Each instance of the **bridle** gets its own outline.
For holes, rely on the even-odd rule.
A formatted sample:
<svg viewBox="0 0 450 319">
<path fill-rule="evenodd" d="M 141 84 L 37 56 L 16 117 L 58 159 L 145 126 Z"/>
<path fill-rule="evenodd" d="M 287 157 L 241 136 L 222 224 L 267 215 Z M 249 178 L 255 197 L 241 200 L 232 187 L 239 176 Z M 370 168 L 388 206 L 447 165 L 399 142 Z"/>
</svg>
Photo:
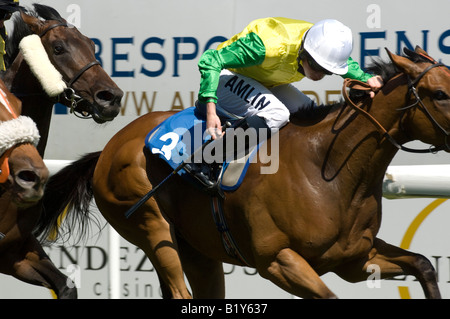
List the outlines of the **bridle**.
<svg viewBox="0 0 450 319">
<path fill-rule="evenodd" d="M 406 74 L 408 82 L 408 92 L 406 98 L 407 101 L 412 94 L 416 100 L 411 104 L 397 110 L 405 112 L 414 107 L 420 106 L 421 108 L 432 123 L 441 130 L 445 137 L 445 141 L 443 145 L 439 146 L 434 146 L 427 149 L 414 149 L 406 147 L 398 143 L 378 121 L 369 113 L 353 102 L 349 97 L 347 90 L 347 88 L 365 91 L 370 91 L 371 87 L 366 83 L 357 80 L 345 79 L 342 91 L 342 93 L 347 104 L 370 120 L 383 134 L 385 138 L 389 140 L 394 146 L 403 151 L 415 153 L 435 153 L 446 149 L 450 149 L 450 145 L 448 140 L 450 132 L 446 131 L 430 113 L 417 92 L 416 86 L 427 72 L 436 67 L 445 67 L 447 66 L 425 57 L 433 63 L 424 70 L 413 80 L 412 80 L 410 76 Z"/>
<path fill-rule="evenodd" d="M 431 113 L 428 110 L 420 98 L 416 89 L 416 85 L 418 84 L 421 79 L 427 72 L 436 67 L 442 67 L 440 66 L 446 67 L 444 64 L 433 61 L 436 62 L 429 66 L 423 71 L 413 80 L 408 76 L 408 97 L 412 93 L 416 99 L 415 103 L 412 104 L 403 108 L 405 110 L 414 107 L 418 104 L 422 107 L 430 121 L 438 127 L 446 137 L 445 140 L 445 147 L 450 149 L 450 145 L 449 145 L 447 140 L 450 134 L 450 132 L 445 129 L 437 120 L 435 120 Z"/>
<path fill-rule="evenodd" d="M 72 113 L 76 116 L 80 118 L 86 119 L 91 117 L 91 115 L 87 115 L 80 113 L 75 110 L 80 102 L 84 101 L 84 98 L 76 94 L 76 93 L 72 86 L 87 70 L 96 65 L 101 65 L 99 61 L 96 60 L 89 63 L 82 68 L 68 81 L 64 80 L 66 84 L 67 88 L 58 96 L 58 102 L 62 99 L 68 102 L 70 111 Z M 40 39 L 41 38 L 50 31 L 58 27 L 70 27 L 66 22 L 60 22 L 47 27 L 44 31 L 39 34 Z"/>
</svg>

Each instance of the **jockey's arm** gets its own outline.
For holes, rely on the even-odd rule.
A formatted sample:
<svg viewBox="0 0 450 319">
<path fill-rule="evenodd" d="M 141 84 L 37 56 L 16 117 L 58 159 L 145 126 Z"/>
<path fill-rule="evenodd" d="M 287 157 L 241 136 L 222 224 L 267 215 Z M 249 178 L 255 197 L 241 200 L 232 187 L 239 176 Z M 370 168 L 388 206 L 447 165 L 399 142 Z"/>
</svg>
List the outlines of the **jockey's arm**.
<svg viewBox="0 0 450 319">
<path fill-rule="evenodd" d="M 265 55 L 265 47 L 259 36 L 254 33 L 250 33 L 246 36 L 241 38 L 227 46 L 217 50 L 212 49 L 205 51 L 199 61 L 198 65 L 201 76 L 200 88 L 198 97 L 200 102 L 204 103 L 209 102 L 217 102 L 217 98 L 216 93 L 219 81 L 220 73 L 223 69 L 247 67 L 260 64 L 264 61 Z"/>
<path fill-rule="evenodd" d="M 198 98 L 199 102 L 206 104 L 207 114 L 207 129 L 214 139 L 222 134 L 220 120 L 216 113 L 215 105 L 217 102 L 217 96 L 216 94 L 219 81 L 220 73 L 223 69 L 232 68 L 246 67 L 263 63 L 265 56 L 265 48 L 261 39 L 255 33 L 250 33 L 245 37 L 241 38 L 227 46 L 218 50 L 208 50 L 204 52 L 198 64 L 201 76 L 200 88 Z"/>
<path fill-rule="evenodd" d="M 374 97 L 374 93 L 378 90 L 384 85 L 382 77 L 378 75 L 374 76 L 372 74 L 366 73 L 362 70 L 358 63 L 350 57 L 347 62 L 348 66 L 348 72 L 341 77 L 348 78 L 358 80 L 363 82 L 367 82 L 371 87 L 373 91 L 370 93 L 371 97 Z"/>
</svg>

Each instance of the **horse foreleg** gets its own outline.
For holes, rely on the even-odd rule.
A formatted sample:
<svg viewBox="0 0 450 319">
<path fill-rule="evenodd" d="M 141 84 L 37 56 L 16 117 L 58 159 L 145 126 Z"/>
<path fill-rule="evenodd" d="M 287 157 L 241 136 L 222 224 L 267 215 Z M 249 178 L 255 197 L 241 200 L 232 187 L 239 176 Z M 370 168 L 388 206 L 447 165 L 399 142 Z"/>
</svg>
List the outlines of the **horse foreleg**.
<svg viewBox="0 0 450 319">
<path fill-rule="evenodd" d="M 225 298 L 225 282 L 222 262 L 211 259 L 202 254 L 190 245 L 183 239 L 177 235 L 177 238 L 180 258 L 182 263 L 183 269 L 188 279 L 193 293 L 193 297 L 197 299 L 221 299 Z"/>
<path fill-rule="evenodd" d="M 77 298 L 77 291 L 72 281 L 66 276 L 58 270 L 43 250 L 41 246 L 35 238 L 31 236 L 28 240 L 26 240 L 20 251 L 15 252 L 11 255 L 13 262 L 10 269 L 3 272 L 7 273 L 20 280 L 31 284 L 45 287 L 53 290 L 59 299 L 73 299 Z"/>
<path fill-rule="evenodd" d="M 164 298 L 185 299 L 190 299 L 192 298 L 186 286 L 182 269 L 178 253 L 178 249 L 173 230 L 164 218 L 160 217 L 147 220 L 148 233 L 145 234 L 145 238 L 139 246 L 146 254 L 155 268 L 157 272 Z"/>
<path fill-rule="evenodd" d="M 294 251 L 288 248 L 286 248 L 279 251 L 274 260 L 270 261 L 268 265 L 264 262 L 263 264 L 257 267 L 258 272 L 265 278 L 270 280 L 281 288 L 290 293 L 303 298 L 336 298 L 335 294 L 330 290 L 320 278 L 319 276 L 306 260 Z"/>
<path fill-rule="evenodd" d="M 429 260 L 425 257 L 419 254 L 413 253 L 387 243 L 377 238 L 375 238 L 373 247 L 368 256 L 364 259 L 351 264 L 345 264 L 340 270 L 335 271 L 337 275 L 350 282 L 355 282 L 367 280 L 369 275 L 373 270 L 368 268 L 374 265 L 380 270 L 380 279 L 389 278 L 399 275 L 414 275 L 420 283 L 424 291 L 426 298 L 435 299 L 440 299 L 441 297 L 437 281 L 437 276 L 434 268 Z"/>
</svg>

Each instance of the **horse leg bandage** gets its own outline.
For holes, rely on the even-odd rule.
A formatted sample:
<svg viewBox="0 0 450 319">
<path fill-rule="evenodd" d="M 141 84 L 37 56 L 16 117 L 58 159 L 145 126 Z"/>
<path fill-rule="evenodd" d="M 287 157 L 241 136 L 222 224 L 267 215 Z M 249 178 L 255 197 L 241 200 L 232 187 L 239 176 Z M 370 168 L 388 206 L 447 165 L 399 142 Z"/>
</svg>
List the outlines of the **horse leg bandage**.
<svg viewBox="0 0 450 319">
<path fill-rule="evenodd" d="M 50 97 L 54 97 L 62 93 L 67 86 L 58 70 L 51 63 L 39 36 L 35 34 L 33 34 L 23 38 L 20 43 L 19 46 L 24 58 L 31 70 L 42 86 L 44 90 Z"/>
</svg>

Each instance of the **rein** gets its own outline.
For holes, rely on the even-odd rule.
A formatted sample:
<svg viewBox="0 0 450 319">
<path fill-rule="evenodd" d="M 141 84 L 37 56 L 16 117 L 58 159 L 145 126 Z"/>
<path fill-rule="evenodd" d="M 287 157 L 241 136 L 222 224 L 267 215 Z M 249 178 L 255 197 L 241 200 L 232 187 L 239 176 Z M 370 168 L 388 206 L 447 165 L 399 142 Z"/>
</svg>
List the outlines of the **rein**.
<svg viewBox="0 0 450 319">
<path fill-rule="evenodd" d="M 408 97 L 412 93 L 417 101 L 412 104 L 398 110 L 405 111 L 413 107 L 420 105 L 431 122 L 439 128 L 445 134 L 445 144 L 438 147 L 431 147 L 427 149 L 414 149 L 406 147 L 398 143 L 378 121 L 368 112 L 361 107 L 355 104 L 350 98 L 347 91 L 347 88 L 365 91 L 370 91 L 371 87 L 367 83 L 350 79 L 345 79 L 342 90 L 343 97 L 349 106 L 363 115 L 376 127 L 382 132 L 384 137 L 390 141 L 397 148 L 404 151 L 414 153 L 436 153 L 445 149 L 445 148 L 450 149 L 450 145 L 447 141 L 450 133 L 443 128 L 433 117 L 424 104 L 419 96 L 415 87 L 427 72 L 436 67 L 445 66 L 443 63 L 435 63 L 426 68 L 423 72 L 412 81 L 408 74 Z"/>
</svg>

